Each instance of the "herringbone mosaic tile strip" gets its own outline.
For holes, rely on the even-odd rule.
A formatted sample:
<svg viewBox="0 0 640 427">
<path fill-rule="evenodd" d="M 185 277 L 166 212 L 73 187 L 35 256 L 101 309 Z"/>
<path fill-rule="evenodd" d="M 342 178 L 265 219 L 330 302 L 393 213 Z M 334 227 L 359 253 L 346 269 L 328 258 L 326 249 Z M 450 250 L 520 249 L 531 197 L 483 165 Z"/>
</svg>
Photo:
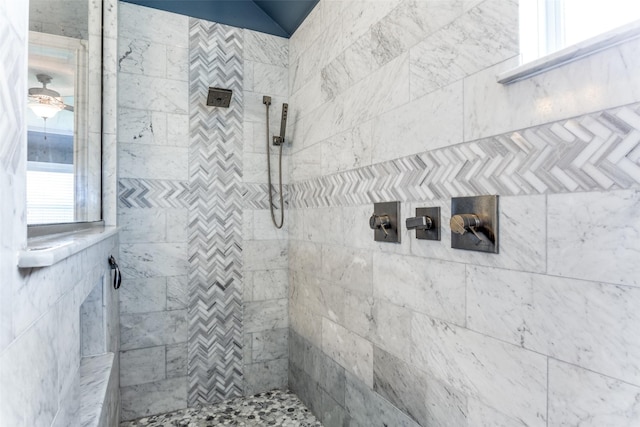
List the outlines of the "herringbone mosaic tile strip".
<svg viewBox="0 0 640 427">
<path fill-rule="evenodd" d="M 244 203 L 243 205 L 245 209 L 253 209 L 257 210 L 262 209 L 269 209 L 268 188 L 268 184 L 246 183 L 243 188 L 243 197 Z M 285 206 L 285 210 L 288 207 L 289 193 L 288 185 L 283 185 L 283 197 Z M 274 198 L 273 203 L 275 208 L 279 210 L 279 196 L 276 196 L 278 189 L 276 185 L 272 187 L 277 191 L 274 191 Z"/>
<path fill-rule="evenodd" d="M 242 395 L 243 380 L 242 375 L 242 221 L 243 189 L 242 185 L 243 79 L 242 30 L 197 19 L 190 19 L 190 103 L 189 198 L 188 252 L 189 256 L 188 399 L 188 406 L 213 403 Z M 234 90 L 231 106 L 226 109 L 206 106 L 208 86 L 216 86 Z"/>
<path fill-rule="evenodd" d="M 634 104 L 570 119 L 444 148 L 306 181 L 290 184 L 290 204 L 295 207 L 314 207 L 367 204 L 373 202 L 389 200 L 413 201 L 443 199 L 458 196 L 468 196 L 481 194 L 524 195 L 623 189 L 640 185 L 640 104 Z"/>
<path fill-rule="evenodd" d="M 187 207 L 189 198 L 189 186 L 188 182 L 180 181 L 123 178 L 118 181 L 118 198 L 120 207 L 129 208 L 174 208 Z"/>
</svg>

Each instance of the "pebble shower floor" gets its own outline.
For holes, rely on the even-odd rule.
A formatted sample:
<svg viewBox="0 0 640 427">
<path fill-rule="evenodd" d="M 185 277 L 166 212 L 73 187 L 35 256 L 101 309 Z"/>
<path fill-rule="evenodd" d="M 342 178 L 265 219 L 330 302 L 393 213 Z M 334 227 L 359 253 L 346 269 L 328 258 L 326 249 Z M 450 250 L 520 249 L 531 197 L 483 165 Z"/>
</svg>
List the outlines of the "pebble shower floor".
<svg viewBox="0 0 640 427">
<path fill-rule="evenodd" d="M 247 397 L 234 399 L 211 405 L 194 408 L 189 408 L 165 414 L 146 417 L 121 423 L 120 427 L 188 427 L 243 426 L 250 427 L 257 426 L 312 427 L 322 427 L 322 425 L 315 417 L 293 393 L 276 390 Z"/>
</svg>

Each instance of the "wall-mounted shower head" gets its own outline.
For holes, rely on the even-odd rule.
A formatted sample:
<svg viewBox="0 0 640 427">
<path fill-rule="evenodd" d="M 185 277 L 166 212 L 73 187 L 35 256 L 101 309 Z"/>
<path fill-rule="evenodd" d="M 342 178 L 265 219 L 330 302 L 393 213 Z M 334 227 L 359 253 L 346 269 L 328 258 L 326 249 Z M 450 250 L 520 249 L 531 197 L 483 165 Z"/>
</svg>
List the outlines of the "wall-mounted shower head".
<svg viewBox="0 0 640 427">
<path fill-rule="evenodd" d="M 283 144 L 285 139 L 286 125 L 288 113 L 288 105 L 287 103 L 283 103 L 281 119 L 281 124 L 280 135 L 278 136 L 274 136 L 273 139 L 273 144 L 277 146 Z"/>
<path fill-rule="evenodd" d="M 207 106 L 213 106 L 227 108 L 229 107 L 232 95 L 232 90 L 214 87 L 209 87 L 207 102 Z"/>
</svg>

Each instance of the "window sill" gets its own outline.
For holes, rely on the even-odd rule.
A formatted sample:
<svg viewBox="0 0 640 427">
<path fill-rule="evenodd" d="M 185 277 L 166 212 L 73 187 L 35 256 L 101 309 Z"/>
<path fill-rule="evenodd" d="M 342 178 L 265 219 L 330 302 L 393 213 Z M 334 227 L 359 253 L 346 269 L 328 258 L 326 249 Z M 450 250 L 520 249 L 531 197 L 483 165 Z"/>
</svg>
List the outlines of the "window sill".
<svg viewBox="0 0 640 427">
<path fill-rule="evenodd" d="M 558 67 L 605 49 L 638 37 L 640 37 L 640 21 L 636 21 L 629 24 L 576 44 L 553 53 L 500 74 L 497 77 L 497 82 L 503 84 L 510 84 L 536 75 Z"/>
<path fill-rule="evenodd" d="M 45 267 L 53 265 L 79 252 L 104 240 L 118 233 L 118 228 L 114 226 L 97 226 L 91 228 L 69 233 L 65 233 L 33 238 L 28 239 L 28 245 L 27 249 L 18 253 L 18 267 L 22 268 Z"/>
</svg>

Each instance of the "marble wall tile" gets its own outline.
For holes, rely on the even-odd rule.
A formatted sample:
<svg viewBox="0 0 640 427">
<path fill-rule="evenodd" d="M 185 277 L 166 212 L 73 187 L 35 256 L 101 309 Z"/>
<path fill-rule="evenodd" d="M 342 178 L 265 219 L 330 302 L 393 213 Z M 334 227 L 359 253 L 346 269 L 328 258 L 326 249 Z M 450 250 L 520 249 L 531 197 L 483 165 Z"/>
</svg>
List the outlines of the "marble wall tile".
<svg viewBox="0 0 640 427">
<path fill-rule="evenodd" d="M 464 325 L 465 301 L 465 264 L 447 262 L 395 255 L 374 254 L 373 263 L 373 279 L 374 296 L 384 299 L 394 304 L 410 308 L 416 311 L 460 325 Z"/>
<path fill-rule="evenodd" d="M 140 244 L 122 244 L 120 248 L 121 254 L 121 270 L 125 278 L 137 278 L 167 276 L 181 276 L 187 274 L 186 248 L 186 244 L 180 243 L 142 243 Z"/>
<path fill-rule="evenodd" d="M 248 241 L 244 242 L 243 253 L 243 269 L 246 271 L 281 269 L 286 268 L 287 264 L 287 242 L 270 240 L 263 241 Z"/>
<path fill-rule="evenodd" d="M 187 367 L 188 363 L 187 356 L 187 343 L 182 344 L 176 344 L 166 345 L 166 374 L 167 378 L 172 378 L 186 376 L 187 374 Z"/>
<path fill-rule="evenodd" d="M 287 328 L 289 323 L 287 312 L 288 305 L 286 299 L 280 299 L 278 300 L 273 300 L 245 303 L 244 307 L 243 324 L 245 333 L 257 332 L 275 329 Z"/>
<path fill-rule="evenodd" d="M 289 310 L 289 320 L 291 329 L 318 347 L 322 347 L 322 318 L 314 313 L 309 312 L 305 307 L 297 307 L 293 305 L 290 305 Z"/>
<path fill-rule="evenodd" d="M 368 33 L 372 25 L 379 21 L 401 3 L 401 0 L 376 1 L 377 0 L 360 0 L 356 1 L 349 1 L 342 12 L 343 32 L 346 44 L 350 44 L 362 36 Z"/>
<path fill-rule="evenodd" d="M 373 389 L 421 425 L 427 425 L 427 400 L 426 393 L 429 386 L 426 375 L 411 365 L 404 362 L 392 355 L 374 346 L 373 369 Z"/>
<path fill-rule="evenodd" d="M 389 303 L 382 299 L 376 299 L 372 310 L 374 327 L 372 331 L 372 341 L 380 348 L 387 351 L 408 362 L 410 361 L 410 353 L 406 351 L 411 347 L 411 321 L 412 313 L 409 309 Z"/>
<path fill-rule="evenodd" d="M 167 63 L 167 50 L 165 45 L 145 40 L 120 38 L 118 41 L 118 71 L 126 73 L 138 74 L 157 77 L 166 77 L 167 73 L 166 67 Z"/>
<path fill-rule="evenodd" d="M 409 86 L 409 67 L 408 54 L 404 54 L 393 60 L 347 90 L 343 96 L 345 104 L 344 111 L 344 124 L 345 128 L 353 127 L 365 121 L 408 102 L 410 97 Z"/>
<path fill-rule="evenodd" d="M 188 179 L 188 149 L 180 147 L 153 146 L 141 144 L 127 144 L 121 143 L 119 149 L 119 178 L 163 179 L 170 180 L 184 180 Z"/>
<path fill-rule="evenodd" d="M 285 195 L 285 201 L 284 224 L 281 229 L 277 229 L 273 224 L 270 211 L 266 209 L 254 210 L 252 217 L 252 240 L 279 240 L 283 241 L 287 239 L 288 233 L 288 229 L 290 224 L 289 217 L 289 211 L 286 207 L 286 193 Z M 275 211 L 276 218 L 279 222 L 279 211 Z M 274 200 L 278 200 L 278 204 L 280 203 L 274 191 Z M 286 169 L 283 166 L 283 172 L 284 174 Z"/>
<path fill-rule="evenodd" d="M 361 381 L 371 387 L 373 384 L 373 347 L 371 343 L 363 338 L 351 332 L 347 329 L 325 318 L 322 318 L 322 351 L 335 360 L 348 371 L 355 375 Z"/>
<path fill-rule="evenodd" d="M 118 36 L 131 39 L 142 39 L 150 42 L 187 48 L 189 42 L 188 17 L 159 10 L 126 3 L 119 4 Z"/>
<path fill-rule="evenodd" d="M 640 233 L 637 223 L 628 221 L 635 216 L 640 206 L 640 190 L 627 190 L 623 191 L 602 193 L 579 193 L 548 196 L 548 273 L 568 277 L 634 286 L 640 286 L 640 278 L 635 264 L 628 261 L 640 252 L 640 241 L 634 237 Z M 571 206 L 570 213 L 567 212 L 567 206 Z"/>
<path fill-rule="evenodd" d="M 373 297 L 372 292 L 364 293 L 348 290 L 341 294 L 344 306 L 342 323 L 349 328 L 353 332 L 368 339 L 372 338 L 376 325 L 374 317 L 374 306 L 377 301 Z"/>
<path fill-rule="evenodd" d="M 422 152 L 459 143 L 463 138 L 463 107 L 462 96 L 463 90 L 462 81 L 450 85 L 421 98 L 379 116 L 373 121 L 372 141 L 372 162 L 375 163 Z"/>
<path fill-rule="evenodd" d="M 259 332 L 254 332 L 252 335 L 252 360 L 255 362 L 262 362 L 270 360 L 286 358 L 288 357 L 288 328 L 284 328 L 280 329 L 275 329 Z"/>
<path fill-rule="evenodd" d="M 165 355 L 166 351 L 165 346 L 157 346 L 120 352 L 120 383 L 121 387 L 125 387 L 138 384 L 153 382 L 165 379 L 166 362 Z"/>
<path fill-rule="evenodd" d="M 596 373 L 550 359 L 549 364 L 549 425 L 615 426 L 626 425 L 634 425 L 640 423 L 640 412 L 638 408 L 638 396 L 640 392 L 640 388 Z"/>
<path fill-rule="evenodd" d="M 372 129 L 373 121 L 371 121 L 336 135 L 332 137 L 327 141 L 322 144 L 321 170 L 323 175 L 353 169 L 358 167 L 370 165 L 372 162 Z"/>
<path fill-rule="evenodd" d="M 288 373 L 288 359 L 277 359 L 260 363 L 256 363 L 244 366 L 244 373 L 243 377 L 244 381 L 245 394 L 250 395 L 275 389 L 285 389 L 287 385 Z"/>
<path fill-rule="evenodd" d="M 130 74 L 126 79 L 118 79 L 119 107 L 142 109 L 169 113 L 184 114 L 188 114 L 188 82 L 156 77 L 150 77 L 139 75 Z"/>
<path fill-rule="evenodd" d="M 465 105 L 465 142 L 487 136 L 585 114 L 591 112 L 636 102 L 640 97 L 640 88 L 629 84 L 640 69 L 640 59 L 633 55 L 637 48 L 637 41 L 630 41 L 513 84 L 503 85 L 496 83 L 496 75 L 517 66 L 519 62 L 517 58 L 498 64 L 465 78 Z M 520 101 L 527 98 L 527 102 Z"/>
<path fill-rule="evenodd" d="M 298 58 L 300 54 L 304 52 L 321 33 L 324 27 L 325 22 L 324 18 L 323 9 L 324 5 L 320 1 L 309 13 L 307 16 L 296 30 L 289 40 L 289 58 L 294 59 Z"/>
<path fill-rule="evenodd" d="M 131 420 L 150 415 L 163 413 L 183 408 L 187 405 L 187 377 L 178 377 L 145 384 L 135 385 L 121 388 L 122 410 L 121 419 L 124 421 Z"/>
<path fill-rule="evenodd" d="M 255 62 L 253 65 L 253 87 L 252 91 L 273 96 L 288 96 L 288 70 L 286 67 Z"/>
<path fill-rule="evenodd" d="M 412 330 L 411 361 L 414 365 L 464 393 L 508 415 L 522 420 L 527 425 L 546 425 L 547 369 L 546 357 L 458 327 L 416 313 L 412 318 Z"/>
<path fill-rule="evenodd" d="M 83 330 L 81 339 L 81 317 L 83 313 L 80 311 L 79 296 L 77 292 L 71 291 L 64 295 L 54 307 L 56 319 L 55 327 L 58 332 L 55 337 L 49 337 L 54 340 L 57 363 L 57 381 L 58 395 L 61 399 L 70 393 L 77 379 L 77 371 L 80 364 L 81 350 L 81 344 L 86 347 L 86 342 L 93 342 L 102 345 L 101 349 L 104 353 L 105 328 L 102 319 L 102 313 L 98 313 L 100 321 L 92 322 L 103 328 L 94 328 L 90 331 L 95 335 L 88 335 Z M 97 307 L 102 311 L 102 303 Z M 92 349 L 100 348 L 94 344 Z M 102 286 L 98 290 L 102 293 Z M 97 301 L 102 302 L 101 298 Z"/>
<path fill-rule="evenodd" d="M 468 401 L 467 396 L 447 383 L 438 380 L 429 376 L 427 380 L 428 384 L 426 394 L 426 420 L 425 425 L 444 426 L 452 425 L 461 426 L 492 425 L 491 423 L 485 424 L 481 424 L 469 422 L 468 405 Z"/>
<path fill-rule="evenodd" d="M 349 419 L 344 406 L 335 401 L 325 390 L 322 390 L 321 405 L 319 412 L 319 417 L 324 427 L 343 427 L 349 425 Z"/>
<path fill-rule="evenodd" d="M 244 47 L 243 51 L 244 59 L 280 67 L 288 67 L 288 40 L 284 38 L 273 36 L 250 30 L 243 30 L 244 40 Z"/>
<path fill-rule="evenodd" d="M 166 302 L 167 310 L 174 310 L 187 308 L 188 300 L 188 276 L 174 276 L 172 277 L 167 277 Z"/>
<path fill-rule="evenodd" d="M 291 241 L 289 251 L 289 266 L 290 270 L 305 271 L 320 271 L 322 267 L 321 258 L 322 250 L 322 246 L 317 243 L 302 241 Z"/>
<path fill-rule="evenodd" d="M 254 183 L 268 183 L 268 174 L 266 153 L 259 153 L 245 152 L 243 155 L 243 182 Z M 279 156 L 278 151 L 273 150 L 270 156 L 272 179 L 272 183 L 275 187 L 274 198 L 278 187 L 278 178 Z M 288 170 L 288 163 L 285 156 L 282 162 L 282 172 L 283 184 L 287 184 L 289 175 Z M 271 129 L 271 134 L 277 134 L 279 131 L 279 125 L 277 129 Z"/>
<path fill-rule="evenodd" d="M 372 73 L 378 67 L 372 53 L 372 41 L 370 36 L 367 34 L 358 39 L 321 70 L 321 88 L 323 96 L 327 99 L 332 99 L 340 96 L 347 89 Z"/>
<path fill-rule="evenodd" d="M 494 64 L 501 62 L 518 54 L 518 1 L 489 0 L 481 3 L 445 27 L 431 35 L 411 49 L 410 58 L 412 97 L 417 98 Z M 459 12 L 463 6 L 458 2 Z"/>
<path fill-rule="evenodd" d="M 169 45 L 166 48 L 167 55 L 166 76 L 169 79 L 188 81 L 189 57 L 189 52 L 187 48 Z"/>
<path fill-rule="evenodd" d="M 418 427 L 419 425 L 409 417 L 397 408 L 374 392 L 370 387 L 360 381 L 360 379 L 349 373 L 346 378 L 345 397 L 345 407 L 352 423 L 359 426 L 370 426 L 380 427 L 387 426 L 410 427 Z"/>
<path fill-rule="evenodd" d="M 89 294 L 82 303 L 79 308 L 79 318 L 80 326 L 79 331 L 75 335 L 80 335 L 80 352 L 83 357 L 105 353 L 106 349 L 105 336 L 105 312 L 104 308 L 108 302 L 104 300 L 104 291 L 103 287 L 106 281 L 102 278 L 94 282 L 95 285 Z M 72 313 L 76 318 L 74 323 L 78 321 L 76 313 L 78 304 L 74 302 L 64 308 Z M 75 348 L 71 339 L 74 334 L 67 330 L 66 332 L 71 334 L 65 340 L 65 347 Z M 76 299 L 78 295 L 73 295 Z"/>
<path fill-rule="evenodd" d="M 320 243 L 339 244 L 343 243 L 342 225 L 340 218 L 340 209 L 335 207 L 330 208 L 312 209 L 305 210 L 303 214 L 304 228 L 304 239 L 307 240 Z M 336 219 L 333 222 L 327 223 L 328 218 Z"/>
<path fill-rule="evenodd" d="M 472 329 L 537 352 L 636 384 L 640 384 L 640 368 L 636 362 L 640 357 L 640 343 L 630 337 L 627 331 L 636 329 L 640 323 L 640 316 L 635 308 L 640 300 L 640 289 L 567 279 L 556 277 L 477 267 L 467 267 L 467 326 Z"/>
<path fill-rule="evenodd" d="M 377 64 L 381 66 L 404 52 L 431 33 L 452 21 L 462 13 L 462 2 L 458 1 L 439 2 L 435 1 L 413 0 L 403 2 L 371 27 L 372 52 Z"/>
<path fill-rule="evenodd" d="M 288 271 L 284 269 L 271 269 L 273 270 L 249 272 L 245 276 L 245 288 L 244 292 L 246 301 L 259 301 L 286 298 L 288 297 Z"/>
<path fill-rule="evenodd" d="M 129 278 L 125 280 L 118 293 L 119 297 L 121 313 L 145 313 L 165 310 L 167 306 L 167 277 L 152 277 L 150 278 Z"/>
<path fill-rule="evenodd" d="M 166 231 L 167 225 L 166 214 L 166 210 L 162 209 L 119 208 L 118 213 L 118 223 L 121 228 L 121 233 L 120 242 L 127 243 L 162 242 L 166 241 Z"/>
<path fill-rule="evenodd" d="M 186 341 L 187 337 L 187 325 L 186 310 L 174 310 L 149 313 L 135 314 L 125 314 L 121 315 L 121 349 L 125 350 L 155 346 L 163 344 L 173 344 Z"/>
<path fill-rule="evenodd" d="M 336 99 L 323 104 L 311 113 L 313 119 L 304 121 L 303 142 L 305 146 L 310 146 L 318 142 L 340 133 L 343 129 L 343 121 L 344 115 L 343 111 L 344 105 L 342 100 Z"/>
<path fill-rule="evenodd" d="M 526 426 L 524 420 L 508 416 L 490 407 L 475 399 L 468 399 L 468 405 L 467 418 L 469 426 L 481 425 L 484 426 L 507 427 L 518 426 Z"/>
<path fill-rule="evenodd" d="M 320 74 L 310 77 L 297 91 L 291 94 L 290 101 L 290 118 L 293 119 L 291 123 L 298 123 L 305 115 L 308 116 L 310 112 L 319 106 L 328 99 L 328 98 L 323 95 L 322 88 L 322 80 Z M 300 137 L 294 140 L 293 151 L 299 150 L 303 145 L 300 143 Z"/>
<path fill-rule="evenodd" d="M 297 152 L 292 153 L 291 160 L 290 177 L 291 181 L 300 181 L 321 175 L 321 158 L 322 148 L 321 144 L 316 144 Z"/>
<path fill-rule="evenodd" d="M 354 249 L 339 247 L 323 246 L 322 251 L 322 267 L 321 274 L 331 282 L 343 288 L 354 290 L 368 295 L 372 295 L 372 257 L 371 252 Z"/>
</svg>

